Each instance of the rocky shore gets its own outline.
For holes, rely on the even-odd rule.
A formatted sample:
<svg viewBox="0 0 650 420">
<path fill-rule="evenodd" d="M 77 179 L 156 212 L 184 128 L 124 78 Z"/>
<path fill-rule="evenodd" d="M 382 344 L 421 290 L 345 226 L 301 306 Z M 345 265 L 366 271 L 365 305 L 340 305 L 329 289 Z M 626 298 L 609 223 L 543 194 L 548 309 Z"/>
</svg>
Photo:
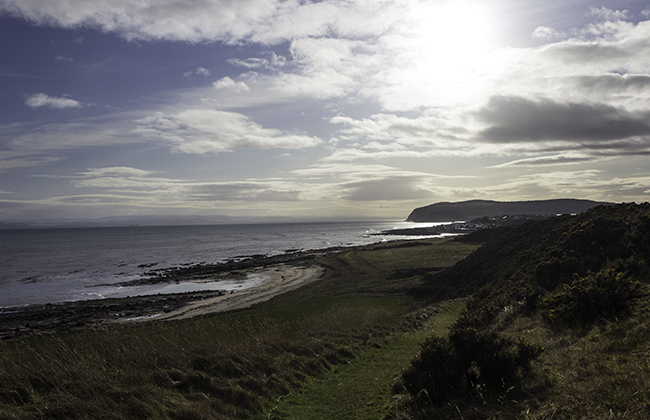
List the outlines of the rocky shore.
<svg viewBox="0 0 650 420">
<path fill-rule="evenodd" d="M 250 272 L 263 271 L 271 278 L 260 286 L 241 291 L 207 291 L 100 299 L 18 307 L 0 308 L 0 339 L 41 334 L 49 334 L 88 328 L 97 328 L 121 322 L 183 318 L 207 313 L 240 309 L 262 302 L 318 278 L 323 271 L 311 262 L 315 257 L 337 251 L 343 248 L 330 248 L 322 250 L 303 251 L 294 249 L 281 255 L 240 257 L 219 264 L 203 264 L 150 271 L 141 279 L 120 284 L 125 286 L 170 283 L 225 277 L 231 278 L 244 277 Z"/>
</svg>

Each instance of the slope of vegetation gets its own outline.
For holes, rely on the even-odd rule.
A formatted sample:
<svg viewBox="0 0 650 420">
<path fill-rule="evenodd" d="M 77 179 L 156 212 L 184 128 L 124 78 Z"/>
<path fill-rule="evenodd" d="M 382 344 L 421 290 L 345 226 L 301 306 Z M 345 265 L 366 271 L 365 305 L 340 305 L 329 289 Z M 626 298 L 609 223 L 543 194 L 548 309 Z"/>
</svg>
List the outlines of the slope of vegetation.
<svg viewBox="0 0 650 420">
<path fill-rule="evenodd" d="M 381 244 L 352 249 L 321 257 L 316 262 L 328 268 L 328 275 L 323 279 L 259 307 L 248 310 L 182 321 L 117 326 L 109 328 L 12 339 L 0 342 L 0 419 L 244 419 L 261 417 L 264 409 L 280 397 L 307 385 L 317 376 L 354 359 L 368 349 L 380 349 L 393 338 L 421 327 L 431 309 L 414 303 L 404 292 L 416 285 L 423 274 L 449 267 L 472 251 L 477 246 L 445 240 L 428 240 L 403 243 Z M 418 350 L 414 341 L 412 353 Z"/>
<path fill-rule="evenodd" d="M 424 285 L 414 290 L 415 295 L 431 299 L 472 293 L 465 312 L 446 337 L 430 338 L 393 388 L 403 407 L 394 418 L 524 418 L 528 419 L 563 418 L 650 418 L 650 395 L 645 384 L 650 383 L 650 297 L 650 203 L 596 207 L 579 216 L 562 216 L 506 230 L 450 269 L 425 276 Z"/>
</svg>

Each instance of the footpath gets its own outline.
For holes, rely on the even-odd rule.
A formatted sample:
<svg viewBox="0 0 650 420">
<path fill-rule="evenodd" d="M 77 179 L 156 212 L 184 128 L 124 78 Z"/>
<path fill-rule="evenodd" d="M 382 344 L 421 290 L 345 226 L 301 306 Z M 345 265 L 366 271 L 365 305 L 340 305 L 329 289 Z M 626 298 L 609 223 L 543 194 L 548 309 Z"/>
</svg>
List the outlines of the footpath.
<svg viewBox="0 0 650 420">
<path fill-rule="evenodd" d="M 385 347 L 368 349 L 346 365 L 337 365 L 300 391 L 280 398 L 274 406 L 264 414 L 264 418 L 279 420 L 347 420 L 382 419 L 390 412 L 390 389 L 415 356 L 426 338 L 433 335 L 444 335 L 457 319 L 464 308 L 464 304 L 456 302 L 447 305 L 447 310 L 433 316 L 427 321 L 422 329 L 390 338 Z"/>
</svg>

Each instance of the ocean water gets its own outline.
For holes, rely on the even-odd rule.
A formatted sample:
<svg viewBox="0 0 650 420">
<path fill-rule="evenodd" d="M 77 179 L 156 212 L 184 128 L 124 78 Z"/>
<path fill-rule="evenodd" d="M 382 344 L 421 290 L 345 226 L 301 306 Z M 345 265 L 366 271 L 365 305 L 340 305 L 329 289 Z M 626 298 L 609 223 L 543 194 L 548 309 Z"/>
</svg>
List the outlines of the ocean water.
<svg viewBox="0 0 650 420">
<path fill-rule="evenodd" d="M 375 234 L 395 228 L 421 227 L 432 225 L 396 221 L 389 222 L 304 223 L 282 224 L 187 226 L 78 228 L 52 229 L 0 230 L 0 308 L 4 308 L 35 304 L 162 293 L 174 293 L 202 290 L 235 290 L 254 286 L 267 280 L 262 274 L 253 274 L 244 279 L 229 279 L 209 282 L 189 281 L 181 283 L 140 286 L 121 286 L 117 284 L 142 277 L 147 271 L 200 263 L 218 263 L 233 258 L 255 255 L 276 255 L 295 249 L 310 250 L 341 246 L 355 246 L 391 240 L 415 238 Z"/>
</svg>

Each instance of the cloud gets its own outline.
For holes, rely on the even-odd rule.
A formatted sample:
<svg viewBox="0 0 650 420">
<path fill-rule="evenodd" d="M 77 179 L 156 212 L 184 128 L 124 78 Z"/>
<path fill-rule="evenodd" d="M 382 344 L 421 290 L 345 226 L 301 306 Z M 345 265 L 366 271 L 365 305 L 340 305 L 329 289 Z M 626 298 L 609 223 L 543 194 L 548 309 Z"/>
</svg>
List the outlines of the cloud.
<svg viewBox="0 0 650 420">
<path fill-rule="evenodd" d="M 31 108 L 46 107 L 54 109 L 81 108 L 82 104 L 75 100 L 66 97 L 62 97 L 58 98 L 49 96 L 43 93 L 37 93 L 39 94 L 34 94 L 26 98 L 25 105 L 31 107 Z"/>
<path fill-rule="evenodd" d="M 63 157 L 45 156 L 18 156 L 20 157 L 13 156 L 9 153 L 0 153 L 0 172 L 9 171 L 17 168 L 32 167 L 40 166 L 56 162 L 64 159 Z"/>
<path fill-rule="evenodd" d="M 600 18 L 604 20 L 612 21 L 621 20 L 627 20 L 632 18 L 632 13 L 628 10 L 614 10 L 604 7 L 600 7 L 602 8 L 591 7 L 589 13 L 590 16 L 594 16 Z"/>
<path fill-rule="evenodd" d="M 533 32 L 532 37 L 538 39 L 550 40 L 552 39 L 563 38 L 567 35 L 563 32 L 559 32 L 552 28 L 543 26 L 538 26 Z"/>
<path fill-rule="evenodd" d="M 562 154 L 564 155 L 541 156 L 537 157 L 520 159 L 489 167 L 492 168 L 519 167 L 529 167 L 552 166 L 568 165 L 580 163 L 593 162 L 599 160 L 593 156 L 589 156 L 584 154 Z"/>
<path fill-rule="evenodd" d="M 200 154 L 225 152 L 237 149 L 271 149 L 275 148 L 290 149 L 298 149 L 314 147 L 322 141 L 316 137 L 299 134 L 286 133 L 280 130 L 264 128 L 243 114 L 216 110 L 195 109 L 184 111 L 174 115 L 167 115 L 160 113 L 137 120 L 137 133 L 146 137 L 159 139 L 173 145 L 175 150 L 184 153 Z"/>
<path fill-rule="evenodd" d="M 87 171 L 78 173 L 79 176 L 91 178 L 94 177 L 134 177 L 138 178 L 147 176 L 155 172 L 129 167 L 106 167 L 102 168 L 89 168 Z"/>
<path fill-rule="evenodd" d="M 496 143 L 556 141 L 577 143 L 587 145 L 607 142 L 612 145 L 611 141 L 633 139 L 639 137 L 650 136 L 650 111 L 632 112 L 622 108 L 605 104 L 577 103 L 572 102 L 562 103 L 544 99 L 536 100 L 510 96 L 492 96 L 487 105 L 476 113 L 477 117 L 489 126 L 477 135 L 481 140 Z"/>
<path fill-rule="evenodd" d="M 300 201 L 301 191 L 289 188 L 285 189 L 280 185 L 273 186 L 274 182 L 256 182 L 244 181 L 240 182 L 205 183 L 193 186 L 189 189 L 188 193 L 191 200 L 209 201 L 233 201 L 256 202 L 272 201 L 274 202 L 289 201 Z"/>
<path fill-rule="evenodd" d="M 78 119 L 63 123 L 54 123 L 42 124 L 21 130 L 16 134 L 9 130 L 0 131 L 7 139 L 6 143 L 11 151 L 10 155 L 14 157 L 39 156 L 47 152 L 51 155 L 53 151 L 78 149 L 86 147 L 141 143 L 144 139 L 133 135 L 133 113 L 116 113 L 92 118 Z"/>
<path fill-rule="evenodd" d="M 236 82 L 232 79 L 227 76 L 213 83 L 214 88 L 219 89 L 224 89 L 231 90 L 235 92 L 246 92 L 250 91 L 250 87 L 245 83 L 240 81 Z"/>
<path fill-rule="evenodd" d="M 347 183 L 341 186 L 345 191 L 342 198 L 351 201 L 380 201 L 403 200 L 416 200 L 429 199 L 435 196 L 433 192 L 420 186 L 422 182 L 421 178 L 411 177 L 383 177 L 385 178 L 371 180 Z"/>
<path fill-rule="evenodd" d="M 263 58 L 253 57 L 245 59 L 233 58 L 227 59 L 226 62 L 231 65 L 239 67 L 243 67 L 249 69 L 278 69 L 283 67 L 286 65 L 287 61 L 286 57 L 279 55 L 278 56 L 275 52 L 271 52 L 266 54 L 269 58 Z"/>
<path fill-rule="evenodd" d="M 225 182 L 201 182 L 193 180 L 176 179 L 152 176 L 156 172 L 130 167 L 106 167 L 102 168 L 93 168 L 65 177 L 70 178 L 74 187 L 81 189 L 94 189 L 105 192 L 100 196 L 105 196 L 108 191 L 113 197 L 142 196 L 149 196 L 158 201 L 169 200 L 176 202 L 181 202 L 186 200 L 194 202 L 214 202 L 218 201 L 231 202 L 296 201 L 300 200 L 301 191 L 290 182 L 274 179 Z"/>
<path fill-rule="evenodd" d="M 41 0 L 4 0 L 0 5 L 0 11 L 24 18 L 41 25 L 69 28 L 89 27 L 116 34 L 130 40 L 167 40 L 197 42 L 221 41 L 233 44 L 246 41 L 274 44 L 297 38 L 322 36 L 332 32 L 362 36 L 392 23 L 391 11 L 402 9 L 408 2 L 404 0 L 396 1 L 378 0 L 374 2 L 361 3 L 336 0 L 328 2 L 310 2 L 263 0 L 193 0 L 182 2 L 174 0 L 161 0 L 154 2 L 135 2 L 128 0 L 71 0 L 64 3 Z M 365 25 L 357 25 L 362 19 Z"/>
<path fill-rule="evenodd" d="M 185 77 L 189 77 L 195 75 L 206 77 L 210 76 L 212 74 L 209 70 L 202 67 L 197 67 L 195 70 L 186 72 L 182 75 Z"/>
</svg>

